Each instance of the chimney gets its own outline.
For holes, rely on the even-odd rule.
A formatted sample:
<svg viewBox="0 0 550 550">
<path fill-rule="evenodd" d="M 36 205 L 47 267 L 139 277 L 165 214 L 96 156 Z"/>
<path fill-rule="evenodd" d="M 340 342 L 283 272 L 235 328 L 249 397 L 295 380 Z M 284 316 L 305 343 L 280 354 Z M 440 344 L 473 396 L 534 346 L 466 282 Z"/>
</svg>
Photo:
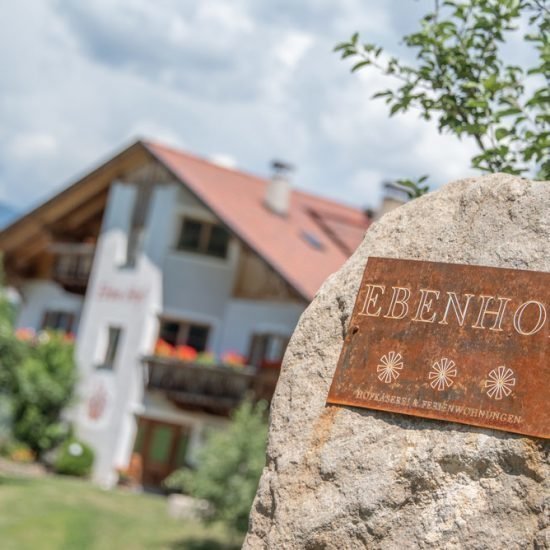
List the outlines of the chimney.
<svg viewBox="0 0 550 550">
<path fill-rule="evenodd" d="M 408 202 L 409 198 L 405 188 L 394 182 L 383 182 L 384 194 L 381 206 L 378 211 L 376 217 L 378 219 L 388 212 Z"/>
<path fill-rule="evenodd" d="M 291 191 L 291 186 L 288 174 L 293 170 L 293 166 L 287 163 L 275 159 L 271 164 L 273 173 L 270 183 L 268 185 L 264 202 L 265 206 L 277 215 L 284 216 L 288 215 Z"/>
</svg>

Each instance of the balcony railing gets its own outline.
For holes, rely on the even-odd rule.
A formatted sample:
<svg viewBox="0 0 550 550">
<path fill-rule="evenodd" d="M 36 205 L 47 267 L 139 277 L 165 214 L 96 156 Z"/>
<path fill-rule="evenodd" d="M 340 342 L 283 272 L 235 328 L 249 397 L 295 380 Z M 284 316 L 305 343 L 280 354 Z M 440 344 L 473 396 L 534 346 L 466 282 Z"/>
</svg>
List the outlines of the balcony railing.
<svg viewBox="0 0 550 550">
<path fill-rule="evenodd" d="M 89 278 L 92 265 L 95 246 L 85 243 L 56 243 L 51 251 L 55 254 L 55 259 L 52 272 L 52 278 L 69 291 L 80 293 L 85 291 Z"/>
<path fill-rule="evenodd" d="M 266 369 L 247 366 L 207 365 L 184 361 L 170 357 L 148 356 L 143 358 L 143 362 L 146 367 L 145 382 L 147 389 L 163 391 L 170 400 L 181 407 L 189 409 L 199 409 L 210 413 L 226 415 L 246 397 L 271 400 L 277 379 L 279 369 L 270 368 Z"/>
</svg>

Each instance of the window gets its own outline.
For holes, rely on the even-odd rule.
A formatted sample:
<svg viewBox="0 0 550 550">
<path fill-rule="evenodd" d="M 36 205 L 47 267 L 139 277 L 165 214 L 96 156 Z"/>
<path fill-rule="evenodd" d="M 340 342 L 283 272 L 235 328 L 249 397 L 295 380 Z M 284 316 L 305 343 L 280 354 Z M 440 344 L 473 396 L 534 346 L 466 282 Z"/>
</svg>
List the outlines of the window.
<svg viewBox="0 0 550 550">
<path fill-rule="evenodd" d="M 61 279 L 78 280 L 82 280 L 86 281 L 88 279 L 91 269 L 93 258 L 92 254 L 65 254 L 57 256 L 55 261 L 54 270 L 54 275 Z"/>
<path fill-rule="evenodd" d="M 187 218 L 183 220 L 177 244 L 177 250 L 189 251 L 220 258 L 226 258 L 230 235 L 223 226 Z"/>
<path fill-rule="evenodd" d="M 178 249 L 185 250 L 200 251 L 201 243 L 201 235 L 204 224 L 193 220 L 185 220 L 182 224 L 178 244 Z"/>
<path fill-rule="evenodd" d="M 44 313 L 42 324 L 42 330 L 57 330 L 69 333 L 72 330 L 74 321 L 74 313 L 69 312 L 53 310 L 49 310 Z"/>
<path fill-rule="evenodd" d="M 201 352 L 206 350 L 209 332 L 209 326 L 193 323 L 167 320 L 161 321 L 159 338 L 174 346 L 185 345 L 193 347 L 196 351 Z"/>
<path fill-rule="evenodd" d="M 249 364 L 259 367 L 266 364 L 278 364 L 282 361 L 289 339 L 287 335 L 264 333 L 252 335 L 249 357 Z"/>
<path fill-rule="evenodd" d="M 122 333 L 122 329 L 119 327 L 115 327 L 111 326 L 108 330 L 108 340 L 103 363 L 101 366 L 108 369 L 113 369 L 115 362 L 120 341 Z"/>
<path fill-rule="evenodd" d="M 322 242 L 314 233 L 307 231 L 303 231 L 301 235 L 304 240 L 313 248 L 317 250 L 323 250 L 324 246 Z"/>
<path fill-rule="evenodd" d="M 210 227 L 210 232 L 209 237 L 207 240 L 207 245 L 206 250 L 207 254 L 218 257 L 225 258 L 227 254 L 227 250 L 229 239 L 229 234 L 223 227 L 214 225 Z"/>
</svg>

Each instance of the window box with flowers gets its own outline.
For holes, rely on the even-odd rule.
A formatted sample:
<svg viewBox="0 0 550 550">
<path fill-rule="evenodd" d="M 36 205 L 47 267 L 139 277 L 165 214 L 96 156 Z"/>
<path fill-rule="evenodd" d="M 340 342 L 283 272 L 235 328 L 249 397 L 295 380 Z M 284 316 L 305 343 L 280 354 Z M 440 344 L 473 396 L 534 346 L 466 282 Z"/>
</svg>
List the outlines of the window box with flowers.
<svg viewBox="0 0 550 550">
<path fill-rule="evenodd" d="M 244 356 L 234 351 L 227 351 L 219 356 L 209 351 L 199 352 L 191 346 L 183 345 L 175 346 L 160 338 L 155 347 L 154 355 L 142 358 L 146 368 L 146 385 L 149 390 L 162 391 L 173 401 L 185 406 L 201 407 L 211 412 L 226 414 L 241 402 L 253 387 L 256 369 L 247 365 Z"/>
</svg>

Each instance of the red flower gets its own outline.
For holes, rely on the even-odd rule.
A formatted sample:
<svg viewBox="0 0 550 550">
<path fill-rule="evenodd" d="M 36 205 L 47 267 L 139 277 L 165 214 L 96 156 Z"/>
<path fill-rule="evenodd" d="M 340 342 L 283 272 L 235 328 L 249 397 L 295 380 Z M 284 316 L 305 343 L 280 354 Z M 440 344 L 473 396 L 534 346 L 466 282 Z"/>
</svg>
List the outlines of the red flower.
<svg viewBox="0 0 550 550">
<path fill-rule="evenodd" d="M 222 356 L 222 362 L 229 365 L 236 366 L 244 366 L 246 362 L 245 357 L 237 352 L 233 351 L 226 351 Z"/>
<path fill-rule="evenodd" d="M 15 335 L 17 339 L 24 341 L 28 341 L 33 339 L 36 335 L 34 330 L 30 328 L 20 328 L 15 331 Z"/>
<path fill-rule="evenodd" d="M 155 355 L 163 357 L 169 357 L 174 355 L 174 347 L 167 342 L 161 339 L 159 339 L 156 344 L 155 349 Z"/>
<path fill-rule="evenodd" d="M 177 346 L 175 350 L 175 354 L 177 358 L 186 361 L 193 361 L 197 358 L 198 353 L 193 347 L 185 345 L 181 346 Z"/>
</svg>

